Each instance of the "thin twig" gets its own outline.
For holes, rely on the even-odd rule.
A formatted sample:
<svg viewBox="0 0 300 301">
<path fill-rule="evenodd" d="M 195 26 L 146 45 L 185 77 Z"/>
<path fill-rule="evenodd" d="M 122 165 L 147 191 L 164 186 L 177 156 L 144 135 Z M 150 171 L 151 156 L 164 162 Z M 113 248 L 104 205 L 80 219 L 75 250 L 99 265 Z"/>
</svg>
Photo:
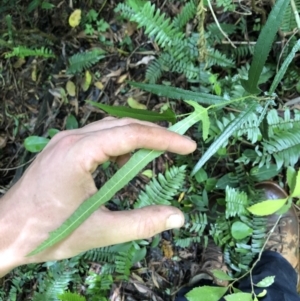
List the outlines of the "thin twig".
<svg viewBox="0 0 300 301">
<path fill-rule="evenodd" d="M 216 22 L 216 24 L 218 28 L 224 37 L 229 41 L 233 48 L 237 48 L 236 47 L 232 42 L 227 35 L 223 30 L 220 25 L 215 14 L 211 4 L 210 1 L 211 0 L 207 0 L 208 4 L 209 7 L 215 22 Z"/>
</svg>

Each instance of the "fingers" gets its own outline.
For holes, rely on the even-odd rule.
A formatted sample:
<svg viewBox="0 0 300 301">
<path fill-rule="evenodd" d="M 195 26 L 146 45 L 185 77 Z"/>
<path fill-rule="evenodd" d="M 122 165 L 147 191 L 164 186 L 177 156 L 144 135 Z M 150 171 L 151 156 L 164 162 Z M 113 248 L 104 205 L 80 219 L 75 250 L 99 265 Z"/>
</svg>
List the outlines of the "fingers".
<svg viewBox="0 0 300 301">
<path fill-rule="evenodd" d="M 87 246 L 87 248 L 93 248 L 121 243 L 134 240 L 148 238 L 166 230 L 176 228 L 180 228 L 184 223 L 184 216 L 180 210 L 174 207 L 168 206 L 149 206 L 144 208 L 127 211 L 98 211 L 93 215 L 83 224 L 81 229 L 76 230 L 77 233 L 71 234 L 76 236 L 83 235 L 85 238 L 87 234 L 79 233 L 88 230 L 91 237 L 90 241 L 94 245 Z"/>
<path fill-rule="evenodd" d="M 196 143 L 188 138 L 167 130 L 167 129 L 160 127 L 155 127 L 137 123 L 130 123 L 130 124 L 103 130 L 99 132 L 92 132 L 85 136 L 79 142 L 72 152 L 72 156 L 84 155 L 84 165 L 87 166 L 88 170 L 94 170 L 95 167 L 103 162 L 108 160 L 112 157 L 117 157 L 129 153 L 134 150 L 139 148 L 152 149 L 160 151 L 168 151 L 180 154 L 187 154 L 193 152 L 196 148 Z"/>
</svg>

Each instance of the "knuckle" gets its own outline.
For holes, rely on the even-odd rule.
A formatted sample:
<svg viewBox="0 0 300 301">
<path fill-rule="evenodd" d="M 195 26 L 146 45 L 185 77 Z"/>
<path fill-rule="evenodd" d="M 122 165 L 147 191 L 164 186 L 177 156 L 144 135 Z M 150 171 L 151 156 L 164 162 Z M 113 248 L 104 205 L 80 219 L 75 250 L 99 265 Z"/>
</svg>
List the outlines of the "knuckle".
<svg viewBox="0 0 300 301">
<path fill-rule="evenodd" d="M 138 223 L 137 224 L 136 235 L 137 239 L 142 239 L 151 237 L 155 235 L 158 231 L 155 223 L 152 217 L 147 217 L 146 219 L 144 218 L 140 218 Z"/>
</svg>

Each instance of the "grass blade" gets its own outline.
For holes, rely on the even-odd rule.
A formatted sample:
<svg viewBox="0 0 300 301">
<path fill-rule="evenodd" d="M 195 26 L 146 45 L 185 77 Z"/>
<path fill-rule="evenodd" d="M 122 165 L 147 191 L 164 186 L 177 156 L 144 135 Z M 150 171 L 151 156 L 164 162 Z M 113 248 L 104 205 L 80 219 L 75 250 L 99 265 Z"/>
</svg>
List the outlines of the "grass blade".
<svg viewBox="0 0 300 301">
<path fill-rule="evenodd" d="M 192 176 L 196 174 L 203 166 L 218 150 L 229 137 L 241 126 L 243 122 L 247 119 L 248 115 L 254 111 L 257 105 L 258 104 L 252 104 L 249 109 L 243 112 L 236 118 L 230 123 L 228 125 L 223 132 L 218 138 L 217 140 L 213 142 L 204 154 L 197 163 L 193 169 L 191 174 Z"/>
<path fill-rule="evenodd" d="M 288 67 L 292 61 L 295 56 L 296 52 L 298 52 L 300 48 L 300 39 L 299 39 L 292 49 L 290 53 L 285 60 L 282 65 L 280 69 L 276 75 L 274 79 L 269 92 L 270 94 L 274 93 L 279 83 L 285 74 Z"/>
<path fill-rule="evenodd" d="M 254 50 L 254 55 L 253 59 L 248 75 L 248 80 L 242 80 L 242 84 L 246 91 L 252 94 L 258 94 L 262 91 L 258 87 L 258 82 L 262 71 L 270 51 L 273 42 L 276 34 L 280 26 L 286 9 L 290 1 L 286 0 L 277 0 L 275 3 L 266 23 L 263 28 L 260 34 Z"/>
<path fill-rule="evenodd" d="M 168 97 L 173 99 L 184 100 L 192 100 L 202 104 L 210 105 L 217 104 L 224 102 L 224 98 L 210 94 L 203 93 L 199 92 L 195 92 L 190 90 L 186 90 L 179 88 L 161 85 L 153 84 L 146 84 L 134 82 L 129 82 L 129 84 L 133 86 L 154 94 L 155 94 L 159 96 Z"/>
<path fill-rule="evenodd" d="M 172 123 L 173 125 L 176 121 L 176 116 L 174 112 L 169 108 L 165 111 L 162 113 L 139 109 L 135 109 L 123 106 L 111 106 L 91 101 L 85 101 L 88 103 L 100 109 L 113 116 L 120 117 L 126 117 L 135 118 L 140 120 L 153 122 L 158 121 L 168 121 Z"/>
<path fill-rule="evenodd" d="M 57 243 L 66 237 L 82 224 L 91 214 L 113 197 L 115 193 L 125 186 L 128 182 L 136 176 L 141 169 L 154 159 L 164 152 L 142 149 L 137 151 L 125 165 L 115 173 L 113 177 L 107 181 L 97 193 L 82 203 L 70 217 L 58 228 L 49 234 L 49 238 L 37 247 L 34 251 L 30 252 L 27 256 L 34 255 Z M 192 114 L 169 128 L 170 130 L 183 135 L 188 129 L 202 118 L 203 110 L 195 110 Z M 197 107 L 196 103 L 192 106 Z"/>
</svg>

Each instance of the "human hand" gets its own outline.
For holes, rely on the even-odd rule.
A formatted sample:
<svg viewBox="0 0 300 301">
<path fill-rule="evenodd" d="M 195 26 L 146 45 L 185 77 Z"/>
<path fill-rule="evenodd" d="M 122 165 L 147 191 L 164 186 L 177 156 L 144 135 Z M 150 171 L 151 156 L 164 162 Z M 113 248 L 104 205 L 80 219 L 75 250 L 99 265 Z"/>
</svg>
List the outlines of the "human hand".
<svg viewBox="0 0 300 301">
<path fill-rule="evenodd" d="M 29 257 L 25 257 L 48 237 L 48 233 L 59 227 L 77 208 L 82 202 L 94 194 L 97 190 L 92 175 L 98 165 L 108 160 L 112 160 L 122 163 L 128 159 L 128 153 L 136 149 L 143 148 L 174 152 L 180 154 L 188 154 L 195 150 L 196 146 L 194 141 L 151 123 L 139 121 L 132 119 L 117 119 L 110 117 L 88 125 L 80 129 L 60 132 L 52 138 L 48 145 L 37 157 L 22 177 L 6 194 L 0 201 L 0 277 L 15 267 L 23 264 L 68 258 L 90 249 L 150 237 L 165 230 L 182 226 L 184 222 L 183 214 L 176 208 L 168 206 L 150 206 L 145 208 L 128 211 L 111 212 L 103 206 L 95 212 L 79 227 L 65 239 L 40 253 Z"/>
</svg>

